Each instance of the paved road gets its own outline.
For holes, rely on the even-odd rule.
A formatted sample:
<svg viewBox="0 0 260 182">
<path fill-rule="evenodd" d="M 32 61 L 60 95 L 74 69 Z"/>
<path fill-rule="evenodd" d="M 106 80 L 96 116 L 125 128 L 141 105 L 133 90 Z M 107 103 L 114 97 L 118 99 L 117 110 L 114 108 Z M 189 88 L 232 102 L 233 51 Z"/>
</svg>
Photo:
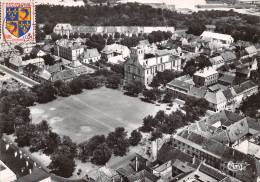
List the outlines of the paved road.
<svg viewBox="0 0 260 182">
<path fill-rule="evenodd" d="M 30 87 L 33 87 L 35 85 L 39 84 L 39 83 L 33 80 L 18 73 L 6 67 L 7 66 L 0 65 L 0 71 L 5 72 L 5 73 L 10 75 L 15 79 L 20 82 Z"/>
</svg>

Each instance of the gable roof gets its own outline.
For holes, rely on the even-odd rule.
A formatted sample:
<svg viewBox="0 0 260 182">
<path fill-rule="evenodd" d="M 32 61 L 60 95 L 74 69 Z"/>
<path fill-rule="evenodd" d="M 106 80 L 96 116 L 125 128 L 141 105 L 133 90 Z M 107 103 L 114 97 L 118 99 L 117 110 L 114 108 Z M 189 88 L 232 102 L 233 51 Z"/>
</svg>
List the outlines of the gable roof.
<svg viewBox="0 0 260 182">
<path fill-rule="evenodd" d="M 215 56 L 217 57 L 210 58 L 209 60 L 213 66 L 214 65 L 220 64 L 224 62 L 224 60 L 222 56 Z"/>
<path fill-rule="evenodd" d="M 202 98 L 204 98 L 205 94 L 206 94 L 207 90 L 200 88 L 195 87 L 191 87 L 191 88 L 188 94 L 191 96 L 192 96 L 199 99 Z"/>
<path fill-rule="evenodd" d="M 223 76 L 218 79 L 218 81 L 224 82 L 230 84 L 232 84 L 235 78 L 235 76 L 227 74 L 224 74 Z"/>
<path fill-rule="evenodd" d="M 178 80 L 173 80 L 169 83 L 168 84 L 168 85 L 172 85 L 183 89 L 186 90 L 190 90 L 190 89 L 192 86 L 192 84 L 182 81 Z"/>
<path fill-rule="evenodd" d="M 75 78 L 77 76 L 75 72 L 72 70 L 62 70 L 64 71 L 57 72 L 53 74 L 52 79 L 53 82 L 60 80 L 65 80 Z"/>
<path fill-rule="evenodd" d="M 249 55 L 252 54 L 256 54 L 257 52 L 257 48 L 256 50 L 255 46 L 248 46 L 250 47 L 246 47 L 245 50 Z"/>
<path fill-rule="evenodd" d="M 225 96 L 221 90 L 220 90 L 216 92 L 215 93 L 207 91 L 207 92 L 204 98 L 209 102 L 215 104 L 219 104 L 227 100 Z"/>
<path fill-rule="evenodd" d="M 29 73 L 33 73 L 39 68 L 37 66 L 30 63 L 24 67 L 23 70 L 29 72 Z"/>
<path fill-rule="evenodd" d="M 16 182 L 34 182 L 43 180 L 50 177 L 50 175 L 42 170 L 43 169 L 40 169 L 36 167 L 37 168 L 33 168 L 32 173 L 17 179 L 17 180 L 14 181 Z"/>
<path fill-rule="evenodd" d="M 152 182 L 157 182 L 157 180 L 161 179 L 157 176 L 153 174 L 146 171 L 147 170 L 143 170 L 139 172 L 131 175 L 127 177 L 128 181 L 131 182 L 142 181 L 147 182 L 145 181 L 149 182 L 147 181 Z"/>
<path fill-rule="evenodd" d="M 91 49 L 87 49 L 83 52 L 82 56 L 84 59 L 88 59 L 93 58 L 101 56 L 100 55 L 97 49 L 95 48 Z"/>
<path fill-rule="evenodd" d="M 221 53 L 221 57 L 225 60 L 223 61 L 228 61 L 233 60 L 237 58 L 235 54 L 234 53 L 229 51 L 230 52 L 225 52 Z"/>
<path fill-rule="evenodd" d="M 213 38 L 219 40 L 225 40 L 225 41 L 229 40 L 233 40 L 233 38 L 229 35 L 225 34 L 217 33 L 206 31 L 205 31 L 199 36 L 204 37 L 208 37 Z"/>
</svg>

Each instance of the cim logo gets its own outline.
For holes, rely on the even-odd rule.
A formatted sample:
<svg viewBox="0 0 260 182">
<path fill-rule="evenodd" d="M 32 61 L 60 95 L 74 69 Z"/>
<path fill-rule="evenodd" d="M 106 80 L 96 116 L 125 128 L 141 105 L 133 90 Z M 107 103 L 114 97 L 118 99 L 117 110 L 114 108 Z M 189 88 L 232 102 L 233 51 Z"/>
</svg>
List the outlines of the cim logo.
<svg viewBox="0 0 260 182">
<path fill-rule="evenodd" d="M 246 170 L 246 167 L 250 165 L 246 163 L 248 162 L 242 163 L 233 163 L 233 161 L 229 161 L 231 162 L 228 162 L 227 167 L 229 170 L 234 171 L 241 171 Z"/>
</svg>

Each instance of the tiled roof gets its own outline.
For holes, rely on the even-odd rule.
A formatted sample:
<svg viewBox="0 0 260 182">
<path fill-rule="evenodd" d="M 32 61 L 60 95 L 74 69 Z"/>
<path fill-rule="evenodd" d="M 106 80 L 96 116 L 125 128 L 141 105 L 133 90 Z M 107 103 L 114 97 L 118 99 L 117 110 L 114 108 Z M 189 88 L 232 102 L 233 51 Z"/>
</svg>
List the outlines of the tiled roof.
<svg viewBox="0 0 260 182">
<path fill-rule="evenodd" d="M 217 56 L 209 59 L 209 61 L 213 64 L 211 65 L 215 65 L 220 64 L 224 62 L 224 58 L 223 60 L 222 56 Z"/>
<path fill-rule="evenodd" d="M 219 80 L 219 81 L 227 83 L 232 84 L 235 78 L 235 76 L 226 74 L 225 74 L 217 80 Z"/>
<path fill-rule="evenodd" d="M 107 54 L 115 52 L 122 54 L 123 52 L 124 51 L 128 49 L 127 47 L 119 44 L 113 44 L 109 45 L 106 45 L 102 51 L 100 52 L 103 53 Z"/>
<path fill-rule="evenodd" d="M 219 104 L 226 101 L 227 100 L 225 96 L 221 90 L 220 90 L 216 92 L 215 93 L 207 91 L 207 92 L 204 98 L 209 102 L 215 104 Z"/>
<path fill-rule="evenodd" d="M 228 40 L 233 39 L 230 35 L 217 33 L 206 31 L 204 31 L 201 35 L 201 37 L 208 37 L 220 40 Z"/>
<path fill-rule="evenodd" d="M 168 142 L 164 143 L 160 150 L 158 151 L 158 155 L 157 160 L 163 163 L 167 162 L 176 156 L 179 152 L 180 151 L 177 151 L 171 143 L 166 143 Z"/>
<path fill-rule="evenodd" d="M 95 48 L 91 49 L 86 49 L 83 53 L 82 57 L 85 59 L 96 58 L 94 57 L 99 57 L 100 55 L 97 49 Z"/>
<path fill-rule="evenodd" d="M 230 89 L 224 90 L 223 93 L 224 95 L 228 100 L 234 98 L 234 93 L 232 93 L 231 88 Z"/>
<path fill-rule="evenodd" d="M 255 47 L 256 46 L 250 46 L 245 48 L 246 52 L 250 55 L 250 54 L 254 54 L 258 52 L 257 51 Z"/>
<path fill-rule="evenodd" d="M 130 176 L 138 172 L 135 171 L 134 164 L 127 164 L 123 166 L 116 170 L 118 173 L 126 177 Z"/>
<path fill-rule="evenodd" d="M 189 90 L 191 88 L 192 84 L 188 83 L 178 80 L 173 80 L 169 83 L 167 84 L 171 85 L 181 88 L 185 90 Z"/>
<path fill-rule="evenodd" d="M 237 122 L 229 126 L 227 130 L 228 135 L 231 142 L 234 142 L 238 140 L 247 134 L 248 134 L 249 130 L 249 128 L 245 117 L 244 119 Z"/>
<path fill-rule="evenodd" d="M 226 178 L 226 175 L 222 173 L 216 169 L 208 165 L 206 165 L 203 163 L 202 162 L 198 169 L 199 171 L 205 173 L 203 174 L 207 174 L 207 175 L 212 177 L 217 180 L 220 181 Z"/>
<path fill-rule="evenodd" d="M 199 88 L 195 87 L 191 87 L 190 92 L 189 90 L 189 95 L 194 97 L 197 98 L 204 98 L 205 95 L 207 91 L 204 89 Z"/>
<path fill-rule="evenodd" d="M 242 83 L 238 85 L 233 86 L 234 89 L 237 94 L 242 93 L 244 91 L 257 86 L 256 84 L 255 84 L 250 80 L 247 81 Z"/>
<path fill-rule="evenodd" d="M 247 119 L 246 117 L 249 128 L 252 128 L 256 130 L 260 131 L 260 120 L 255 119 L 247 117 Z"/>
<path fill-rule="evenodd" d="M 30 182 L 43 181 L 45 179 L 50 177 L 50 174 L 46 173 L 46 172 L 39 168 L 35 167 L 34 169 L 33 167 L 32 173 L 17 179 L 17 180 L 14 181 L 17 182 Z"/>
<path fill-rule="evenodd" d="M 219 142 L 215 141 L 211 139 L 207 139 L 204 143 L 202 148 L 205 150 L 210 152 L 218 156 L 221 156 L 223 153 L 226 147 L 226 146 Z"/>
<path fill-rule="evenodd" d="M 131 175 L 127 177 L 128 181 L 131 182 L 142 181 L 157 182 L 160 178 L 151 173 L 147 172 L 146 170 L 143 170 L 139 172 Z"/>
<path fill-rule="evenodd" d="M 225 53 L 221 53 L 221 55 L 225 62 L 226 61 L 232 60 L 236 59 L 236 55 L 234 53 L 230 52 L 223 52 Z"/>
<path fill-rule="evenodd" d="M 75 78 L 77 76 L 75 72 L 72 70 L 64 70 L 60 72 L 58 72 L 53 74 L 52 79 L 53 82 L 60 80 L 65 80 Z"/>
</svg>

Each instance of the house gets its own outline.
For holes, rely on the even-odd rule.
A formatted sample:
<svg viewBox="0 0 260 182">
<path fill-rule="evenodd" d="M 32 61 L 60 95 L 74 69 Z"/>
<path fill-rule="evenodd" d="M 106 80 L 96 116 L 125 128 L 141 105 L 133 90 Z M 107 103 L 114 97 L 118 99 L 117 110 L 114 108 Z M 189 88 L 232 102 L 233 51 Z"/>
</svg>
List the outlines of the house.
<svg viewBox="0 0 260 182">
<path fill-rule="evenodd" d="M 17 178 L 14 172 L 10 169 L 0 160 L 0 181 L 3 182 L 12 182 L 16 180 Z"/>
<path fill-rule="evenodd" d="M 0 56 L 3 57 L 9 57 L 14 54 L 17 54 L 19 51 L 18 50 L 13 48 L 14 46 L 15 45 L 3 44 L 1 46 L 0 52 Z"/>
<path fill-rule="evenodd" d="M 233 86 L 234 90 L 236 93 L 235 101 L 238 103 L 242 102 L 242 100 L 254 94 L 257 94 L 258 92 L 258 86 L 250 80 L 249 80 L 247 81 L 246 81 L 238 85 Z"/>
<path fill-rule="evenodd" d="M 231 86 L 233 83 L 235 79 L 235 75 L 227 74 L 223 74 L 225 75 L 220 76 L 218 80 L 218 83 L 225 86 Z"/>
<path fill-rule="evenodd" d="M 10 68 L 20 73 L 24 72 L 23 71 L 23 69 L 26 65 L 30 64 L 30 63 L 39 67 L 43 67 L 44 65 L 44 60 L 42 58 L 38 58 L 26 60 L 22 60 L 21 56 L 12 56 L 14 57 L 10 58 L 9 62 L 10 64 Z"/>
<path fill-rule="evenodd" d="M 223 60 L 222 56 L 216 56 L 209 59 L 209 60 L 211 63 L 213 68 L 216 69 L 224 65 L 224 58 Z"/>
<path fill-rule="evenodd" d="M 234 37 L 233 39 L 230 35 L 224 34 L 216 33 L 208 31 L 204 31 L 200 36 L 204 39 L 205 38 L 210 38 L 212 42 L 215 42 L 220 43 L 225 45 L 229 45 L 234 42 Z"/>
<path fill-rule="evenodd" d="M 187 52 L 198 53 L 199 52 L 199 48 L 201 48 L 196 44 L 198 43 L 188 43 L 186 44 L 187 43 L 183 44 L 181 48 L 182 48 L 183 51 Z"/>
<path fill-rule="evenodd" d="M 30 53 L 31 54 L 35 55 L 37 57 L 42 57 L 48 54 L 39 48 L 38 47 L 34 47 Z"/>
<path fill-rule="evenodd" d="M 196 86 L 200 87 L 205 86 L 213 85 L 213 84 L 217 83 L 219 77 L 219 73 L 213 68 L 211 67 L 207 67 L 203 69 L 196 72 L 193 76 L 193 80 Z"/>
<path fill-rule="evenodd" d="M 112 44 L 110 45 L 106 45 L 102 51 L 101 52 L 101 58 L 105 59 L 106 60 L 110 63 L 114 64 L 118 64 L 120 62 L 124 62 L 126 58 L 128 58 L 130 54 L 130 49 L 129 51 L 128 47 L 118 44 Z"/>
<path fill-rule="evenodd" d="M 52 75 L 51 76 L 49 79 L 51 82 L 59 81 L 59 80 L 64 82 L 68 82 L 72 80 L 77 77 L 77 74 L 73 71 L 75 70 L 70 70 L 71 69 L 67 70 L 64 70 L 60 72 L 55 73 Z"/>
<path fill-rule="evenodd" d="M 38 68 L 39 70 L 39 67 L 35 65 L 30 63 L 31 64 L 26 65 L 23 70 L 23 75 L 25 75 L 25 76 L 34 80 L 37 80 L 35 73 Z"/>
<path fill-rule="evenodd" d="M 82 54 L 81 56 L 80 54 L 80 59 L 82 63 L 93 63 L 98 61 L 99 59 L 100 61 L 101 55 L 96 48 L 92 48 L 94 49 L 85 49 L 83 53 Z"/>
<path fill-rule="evenodd" d="M 237 58 L 235 54 L 232 52 L 229 51 L 221 53 L 221 57 L 222 57 L 225 63 L 230 63 L 236 60 Z"/>
<path fill-rule="evenodd" d="M 61 35 L 61 36 L 66 35 L 69 37 L 69 34 L 72 33 L 72 26 L 70 24 L 66 23 L 60 23 L 56 24 L 56 25 L 53 30 L 54 33 Z"/>
<path fill-rule="evenodd" d="M 209 91 L 206 93 L 204 98 L 209 102 L 209 106 L 213 111 L 218 112 L 225 109 L 227 104 L 227 100 L 225 96 L 221 90 L 220 90 L 216 92 L 211 92 Z"/>
<path fill-rule="evenodd" d="M 245 50 L 248 56 L 251 57 L 257 54 L 257 50 L 255 46 L 248 46 L 250 47 L 246 47 Z"/>
<path fill-rule="evenodd" d="M 22 54 L 30 54 L 30 53 L 36 45 L 36 44 L 25 43 L 21 43 L 17 45 L 16 44 L 15 49 L 20 50 L 18 51 Z"/>
<path fill-rule="evenodd" d="M 57 41 L 55 46 L 54 47 L 54 54 L 57 56 L 67 59 L 71 61 L 80 58 L 80 56 L 84 51 L 84 46 L 79 43 L 72 42 L 64 39 L 60 39 L 62 40 Z"/>
<path fill-rule="evenodd" d="M 173 70 L 174 66 L 173 61 L 174 63 L 174 59 L 170 59 L 170 55 L 168 51 L 164 50 L 155 52 L 154 54 L 146 54 L 144 53 L 144 49 L 137 47 L 132 47 L 131 49 L 130 58 L 126 61 L 124 65 L 125 77 L 126 82 L 128 83 L 134 80 L 142 82 L 145 86 L 147 86 L 152 82 L 153 78 L 157 73 L 159 71 L 169 70 Z"/>
</svg>

